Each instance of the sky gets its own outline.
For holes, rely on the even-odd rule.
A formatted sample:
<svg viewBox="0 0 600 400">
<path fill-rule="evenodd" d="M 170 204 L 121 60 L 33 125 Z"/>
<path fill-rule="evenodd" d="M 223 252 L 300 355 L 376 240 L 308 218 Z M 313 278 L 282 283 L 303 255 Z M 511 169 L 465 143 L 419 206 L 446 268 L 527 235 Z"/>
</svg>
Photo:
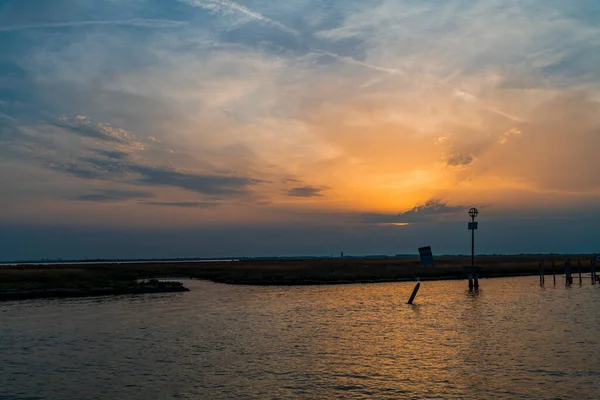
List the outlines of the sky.
<svg viewBox="0 0 600 400">
<path fill-rule="evenodd" d="M 55 258 L 143 258 L 416 253 L 418 246 L 432 245 L 434 254 L 469 254 L 468 208 L 478 207 L 477 253 L 590 253 L 600 251 L 600 48 L 600 3 L 594 0 L 343 0 L 237 0 L 0 0 L 0 260 Z"/>
</svg>

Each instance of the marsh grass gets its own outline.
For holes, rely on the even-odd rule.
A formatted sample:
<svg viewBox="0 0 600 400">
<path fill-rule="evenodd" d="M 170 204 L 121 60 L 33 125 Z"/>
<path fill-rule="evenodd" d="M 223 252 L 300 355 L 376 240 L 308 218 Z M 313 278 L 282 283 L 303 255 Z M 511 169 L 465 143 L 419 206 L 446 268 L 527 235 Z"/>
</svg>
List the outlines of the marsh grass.
<svg viewBox="0 0 600 400">
<path fill-rule="evenodd" d="M 152 262 L 61 265 L 29 266 L 0 266 L 0 290 L 21 289 L 114 287 L 129 287 L 142 279 L 165 277 L 184 277 L 210 280 L 216 282 L 244 284 L 280 285 L 297 284 L 316 284 L 413 280 L 417 277 L 424 279 L 461 279 L 466 277 L 466 266 L 470 265 L 470 257 L 437 257 L 435 266 L 421 266 L 418 259 L 396 258 L 334 258 L 312 259 L 246 260 L 233 262 Z M 555 261 L 556 274 L 564 274 L 564 262 L 570 258 L 573 271 L 576 271 L 577 261 L 581 262 L 583 272 L 589 271 L 591 256 L 533 256 L 493 256 L 477 257 L 476 262 L 481 267 L 480 277 L 513 276 L 540 273 L 539 261 L 544 260 L 546 274 L 552 275 L 551 261 Z"/>
</svg>

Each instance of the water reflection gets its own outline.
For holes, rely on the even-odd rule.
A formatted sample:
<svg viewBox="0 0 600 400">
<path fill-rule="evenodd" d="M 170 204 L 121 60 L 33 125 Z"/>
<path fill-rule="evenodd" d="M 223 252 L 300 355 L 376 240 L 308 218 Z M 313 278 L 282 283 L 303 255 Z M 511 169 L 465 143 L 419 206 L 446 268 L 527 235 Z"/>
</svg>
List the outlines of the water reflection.
<svg viewBox="0 0 600 400">
<path fill-rule="evenodd" d="M 597 360 L 600 291 L 593 285 L 557 286 L 553 291 L 539 287 L 539 277 L 484 280 L 480 290 L 466 291 L 466 281 L 424 282 L 412 306 L 406 304 L 415 283 L 298 287 L 253 287 L 220 285 L 199 281 L 188 282 L 193 292 L 162 295 L 1 303 L 0 357 L 2 394 L 12 399 L 40 398 L 82 399 L 257 398 L 518 398 L 523 397 L 594 398 L 600 387 L 600 367 Z"/>
</svg>

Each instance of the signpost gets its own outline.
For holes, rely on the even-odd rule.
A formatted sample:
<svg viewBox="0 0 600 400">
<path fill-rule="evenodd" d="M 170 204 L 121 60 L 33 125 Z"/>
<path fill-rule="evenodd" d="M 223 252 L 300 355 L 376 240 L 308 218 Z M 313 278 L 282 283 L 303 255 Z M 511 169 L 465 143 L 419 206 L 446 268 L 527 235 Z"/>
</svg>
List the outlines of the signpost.
<svg viewBox="0 0 600 400">
<path fill-rule="evenodd" d="M 471 266 L 471 270 L 474 277 L 474 286 L 477 290 L 479 286 L 478 281 L 478 276 L 475 270 L 474 255 L 474 233 L 477 228 L 478 230 L 478 222 L 475 222 L 475 218 L 478 214 L 478 210 L 474 207 L 470 209 L 468 213 L 472 220 L 472 221 L 468 223 L 468 228 L 472 233 L 472 243 Z M 469 287 L 471 287 L 471 279 L 469 279 Z"/>
<path fill-rule="evenodd" d="M 434 265 L 434 262 L 431 247 L 429 246 L 425 246 L 427 247 L 421 247 L 418 249 L 420 258 L 421 265 Z"/>
</svg>

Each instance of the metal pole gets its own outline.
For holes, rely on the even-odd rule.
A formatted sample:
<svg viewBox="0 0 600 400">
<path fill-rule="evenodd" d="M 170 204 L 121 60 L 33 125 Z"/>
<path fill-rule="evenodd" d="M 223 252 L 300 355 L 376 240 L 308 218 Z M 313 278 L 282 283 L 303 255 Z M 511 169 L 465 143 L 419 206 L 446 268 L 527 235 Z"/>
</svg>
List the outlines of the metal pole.
<svg viewBox="0 0 600 400">
<path fill-rule="evenodd" d="M 474 229 L 472 229 L 472 263 L 471 262 L 473 273 L 474 271 L 474 236 Z M 474 223 L 475 218 L 476 217 L 472 216 L 472 222 Z"/>
</svg>

